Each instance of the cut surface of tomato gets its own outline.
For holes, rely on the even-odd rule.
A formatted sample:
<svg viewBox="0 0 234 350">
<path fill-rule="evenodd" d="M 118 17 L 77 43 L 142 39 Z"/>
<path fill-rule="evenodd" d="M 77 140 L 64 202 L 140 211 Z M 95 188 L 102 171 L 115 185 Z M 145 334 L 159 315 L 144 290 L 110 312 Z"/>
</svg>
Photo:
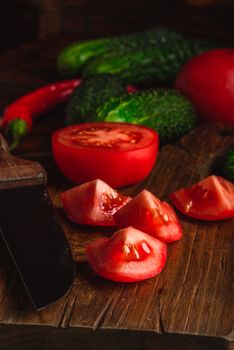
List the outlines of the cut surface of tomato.
<svg viewBox="0 0 234 350">
<path fill-rule="evenodd" d="M 101 226 L 111 226 L 115 225 L 113 215 L 123 206 L 131 200 L 131 197 L 123 196 L 104 182 L 98 179 L 80 185 L 61 193 L 61 197 L 63 205 L 69 219 L 76 223 Z"/>
<path fill-rule="evenodd" d="M 119 210 L 114 216 L 115 221 L 117 226 L 120 228 L 126 227 L 130 225 L 159 239 L 167 243 L 179 240 L 182 236 L 182 230 L 178 219 L 172 207 L 166 202 L 162 202 L 151 193 L 147 190 L 143 190 L 124 207 Z"/>
<path fill-rule="evenodd" d="M 118 231 L 110 238 L 101 238 L 87 245 L 86 250 L 87 260 L 95 272 L 99 275 L 108 279 L 119 282 L 135 282 L 153 277 L 160 273 L 165 265 L 167 253 L 167 245 L 151 236 L 132 227 L 128 227 Z"/>
<path fill-rule="evenodd" d="M 116 187 L 139 182 L 149 174 L 156 160 L 158 149 L 158 135 L 154 130 L 138 125 L 123 123 L 101 123 L 86 123 L 74 125 L 58 130 L 52 135 L 52 148 L 55 161 L 62 173 L 70 180 L 76 183 L 81 183 L 99 178 L 114 187 Z"/>
<path fill-rule="evenodd" d="M 181 212 L 191 217 L 203 220 L 221 220 L 226 218 L 230 218 L 234 217 L 234 184 L 226 180 L 220 176 L 212 175 L 202 180 L 196 184 L 191 187 L 187 188 L 182 188 L 170 195 L 172 202 Z"/>
</svg>

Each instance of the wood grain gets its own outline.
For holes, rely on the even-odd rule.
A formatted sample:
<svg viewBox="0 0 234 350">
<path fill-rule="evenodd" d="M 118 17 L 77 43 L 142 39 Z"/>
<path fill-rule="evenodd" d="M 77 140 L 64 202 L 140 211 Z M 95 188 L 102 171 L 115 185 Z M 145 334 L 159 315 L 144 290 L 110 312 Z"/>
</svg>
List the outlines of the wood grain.
<svg viewBox="0 0 234 350">
<path fill-rule="evenodd" d="M 233 24 L 232 15 L 234 7 L 232 0 L 220 1 L 209 0 L 208 6 L 195 6 L 200 1 L 184 1 L 142 0 L 132 1 L 120 0 L 117 2 L 111 2 L 107 0 L 99 0 L 98 3 L 94 0 L 41 0 L 41 18 L 40 35 L 44 38 L 52 34 L 72 34 L 77 36 L 77 40 L 97 37 L 127 33 L 157 25 L 166 25 L 179 30 L 193 34 L 217 36 L 227 35 L 233 32 Z"/>
<path fill-rule="evenodd" d="M 84 253 L 84 246 L 101 235 L 108 236 L 113 230 L 81 226 L 70 223 L 63 211 L 60 199 L 60 192 L 74 185 L 60 174 L 53 161 L 50 146 L 51 132 L 64 125 L 64 105 L 41 117 L 35 122 L 32 133 L 28 135 L 14 154 L 29 159 L 40 161 L 47 171 L 49 191 L 63 227 L 69 240 L 77 267 L 77 273 L 73 287 L 68 294 L 57 303 L 40 312 L 35 312 L 6 251 L 4 245 L 0 241 L 0 349 L 8 350 L 35 349 L 75 349 L 80 343 L 82 349 L 103 349 L 104 344 L 107 349 L 177 349 L 203 350 L 208 349 L 231 349 L 234 340 L 233 319 L 233 243 L 234 220 L 207 223 L 189 219 L 178 212 L 183 228 L 183 240 L 170 245 L 167 263 L 164 270 L 158 277 L 139 283 L 127 284 L 115 283 L 97 276 L 87 264 Z M 212 173 L 220 173 L 220 160 L 225 150 L 234 145 L 234 128 L 221 125 L 207 124 L 199 127 L 175 145 L 167 145 L 162 148 L 153 172 L 141 184 L 121 189 L 122 193 L 134 195 L 144 188 L 167 200 L 170 193 L 182 186 L 188 186 Z M 52 46 L 50 40 L 36 44 L 26 45 L 16 53 L 10 53 L 0 60 L 4 71 L 0 79 L 1 83 L 0 108 L 4 108 L 7 101 L 53 78 L 59 80 L 54 64 L 56 53 L 62 44 Z M 64 38 L 63 44 L 69 40 Z"/>
<path fill-rule="evenodd" d="M 3 135 L 0 132 L 0 189 L 4 189 L 30 185 L 37 185 L 46 183 L 47 176 L 42 166 L 37 162 L 30 161 L 19 158 L 12 156 L 9 152 L 8 145 Z"/>
<path fill-rule="evenodd" d="M 191 350 L 207 350 L 211 349 L 220 350 L 224 349 L 231 350 L 226 341 L 214 339 L 216 338 L 190 337 L 183 335 L 176 336 L 168 334 L 164 335 L 160 335 L 153 332 L 147 332 L 127 331 L 121 330 L 117 332 L 113 330 L 98 330 L 94 331 L 90 329 L 85 328 L 80 332 L 73 328 L 65 329 L 60 328 L 56 329 L 49 327 L 36 327 L 19 326 L 16 330 L 9 326 L 2 326 L 0 329 L 0 337 L 1 341 L 0 350 L 42 350 L 47 350 L 55 348 L 59 350 L 69 349 L 74 350 L 81 347 L 84 350 L 88 350 L 92 349 L 101 350 L 105 349 L 110 350 L 124 350 L 133 349 L 140 350 L 144 349 L 148 350 L 152 349 L 157 350 L 182 350 L 186 349 Z"/>
<path fill-rule="evenodd" d="M 128 330 L 142 330 L 165 334 L 182 334 L 221 338 L 233 342 L 233 302 L 232 275 L 233 257 L 232 253 L 233 243 L 233 220 L 228 220 L 217 223 L 205 223 L 186 218 L 179 214 L 183 227 L 184 236 L 180 242 L 170 245 L 167 265 L 163 272 L 157 277 L 140 283 L 126 284 L 116 283 L 105 280 L 95 275 L 85 261 L 84 252 L 85 244 L 99 236 L 108 234 L 97 228 L 96 230 L 69 223 L 61 208 L 59 193 L 70 184 L 65 181 L 58 183 L 51 184 L 54 175 L 57 171 L 56 167 L 49 169 L 49 189 L 63 225 L 71 244 L 72 250 L 77 263 L 77 275 L 73 288 L 67 296 L 54 305 L 39 313 L 34 312 L 30 305 L 19 281 L 16 275 L 11 281 L 6 294 L 2 296 L 0 319 L 1 324 L 49 326 L 77 329 Z M 191 146 L 191 137 L 204 141 L 199 129 L 182 140 L 183 149 L 180 145 L 172 146 L 165 146 L 162 150 L 154 170 L 150 176 L 142 183 L 136 186 L 125 189 L 124 193 L 135 194 L 143 188 L 147 188 L 161 198 L 167 198 L 168 194 L 181 186 L 187 186 L 202 178 L 212 168 L 214 153 L 219 150 L 220 141 L 209 159 L 206 154 L 192 155 L 196 148 L 186 151 L 184 148 L 186 144 Z M 209 134 L 207 145 L 215 137 L 218 127 L 211 128 L 208 124 Z M 223 136 L 223 142 L 229 147 L 227 140 L 228 136 Z M 2 286 L 5 290 L 5 284 L 3 279 Z M 0 266 L 0 271 L 6 266 Z"/>
</svg>

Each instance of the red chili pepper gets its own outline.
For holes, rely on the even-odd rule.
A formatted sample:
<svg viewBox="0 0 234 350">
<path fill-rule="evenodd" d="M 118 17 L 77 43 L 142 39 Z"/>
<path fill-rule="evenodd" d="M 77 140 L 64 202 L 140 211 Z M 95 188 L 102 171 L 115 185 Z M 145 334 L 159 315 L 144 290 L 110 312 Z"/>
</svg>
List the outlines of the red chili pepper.
<svg viewBox="0 0 234 350">
<path fill-rule="evenodd" d="M 127 92 L 130 94 L 138 92 L 138 90 L 135 86 L 131 85 L 127 85 L 126 88 Z"/>
<path fill-rule="evenodd" d="M 70 96 L 75 88 L 81 83 L 81 79 L 73 79 L 71 80 L 61 81 L 49 84 L 37 89 L 22 97 L 18 99 L 7 107 L 4 112 L 1 122 L 1 127 L 6 129 L 12 138 L 13 142 L 12 141 L 11 149 L 18 145 L 20 139 L 28 133 L 31 129 L 34 118 L 39 115 L 47 111 L 51 108 L 61 103 L 66 101 Z"/>
</svg>

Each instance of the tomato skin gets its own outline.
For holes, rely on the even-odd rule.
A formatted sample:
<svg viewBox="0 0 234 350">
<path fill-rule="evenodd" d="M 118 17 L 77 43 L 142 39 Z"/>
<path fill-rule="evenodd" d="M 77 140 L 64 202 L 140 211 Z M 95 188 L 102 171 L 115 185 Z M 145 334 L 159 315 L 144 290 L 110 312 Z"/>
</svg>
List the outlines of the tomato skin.
<svg viewBox="0 0 234 350">
<path fill-rule="evenodd" d="M 101 238 L 91 243 L 86 246 L 86 254 L 88 262 L 97 274 L 105 278 L 118 282 L 135 282 L 154 277 L 160 273 L 165 266 L 167 254 L 167 245 L 164 243 L 132 227 L 129 227 L 118 231 L 110 238 Z M 134 258 L 134 252 L 136 248 L 137 250 L 136 256 Z"/>
<path fill-rule="evenodd" d="M 147 190 L 143 190 L 124 207 L 121 208 L 114 216 L 116 224 L 119 228 L 123 228 L 128 226 L 132 226 L 139 230 L 143 231 L 164 242 L 169 243 L 180 240 L 182 236 L 182 230 L 178 219 L 172 207 L 166 202 L 162 202 L 151 193 Z"/>
<path fill-rule="evenodd" d="M 230 182 L 219 176 L 212 175 L 202 180 L 196 184 L 188 188 L 184 188 L 180 189 L 173 193 L 169 196 L 174 206 L 184 214 L 193 218 L 204 220 L 213 221 L 226 219 L 234 217 L 234 184 Z"/>
<path fill-rule="evenodd" d="M 66 214 L 70 220 L 78 224 L 83 224 L 101 226 L 114 226 L 115 222 L 113 216 L 119 209 L 131 200 L 131 197 L 124 196 L 120 194 L 108 185 L 99 179 L 75 187 L 61 193 L 61 198 Z"/>
<path fill-rule="evenodd" d="M 220 122 L 234 125 L 234 49 L 215 49 L 203 53 L 194 57 L 183 66 L 179 74 L 175 83 L 175 88 L 177 89 L 194 104 L 201 121 Z"/>
<path fill-rule="evenodd" d="M 59 142 L 59 135 L 67 132 L 75 127 L 85 128 L 92 127 L 128 128 L 136 130 L 136 125 L 124 123 L 103 123 L 85 123 L 78 125 L 73 125 L 57 131 L 52 135 L 52 146 L 54 158 L 56 163 L 63 175 L 73 182 L 77 184 L 93 180 L 98 178 L 106 182 L 113 187 L 118 187 L 136 183 L 144 179 L 151 171 L 156 161 L 158 150 L 158 136 L 156 132 L 148 128 L 137 125 L 137 128 L 144 138 L 150 137 L 150 142 L 142 147 L 136 145 L 135 150 L 131 144 L 131 149 L 121 150 L 113 148 L 109 149 L 105 148 L 75 146 Z"/>
</svg>

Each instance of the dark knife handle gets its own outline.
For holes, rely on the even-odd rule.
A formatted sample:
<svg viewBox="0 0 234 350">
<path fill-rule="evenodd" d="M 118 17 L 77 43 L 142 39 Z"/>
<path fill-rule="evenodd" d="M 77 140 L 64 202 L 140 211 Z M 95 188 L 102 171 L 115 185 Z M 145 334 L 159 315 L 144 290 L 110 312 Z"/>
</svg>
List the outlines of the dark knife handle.
<svg viewBox="0 0 234 350">
<path fill-rule="evenodd" d="M 3 135 L 0 132 L 0 189 L 16 187 L 23 186 L 38 185 L 46 183 L 47 177 L 46 173 L 43 167 L 37 162 L 27 160 L 23 159 L 13 156 L 9 153 L 9 149 L 6 141 Z"/>
<path fill-rule="evenodd" d="M 5 139 L 1 133 L 0 134 L 0 157 L 4 157 L 4 155 L 7 156 L 9 155 L 9 148 L 7 143 Z"/>
</svg>

